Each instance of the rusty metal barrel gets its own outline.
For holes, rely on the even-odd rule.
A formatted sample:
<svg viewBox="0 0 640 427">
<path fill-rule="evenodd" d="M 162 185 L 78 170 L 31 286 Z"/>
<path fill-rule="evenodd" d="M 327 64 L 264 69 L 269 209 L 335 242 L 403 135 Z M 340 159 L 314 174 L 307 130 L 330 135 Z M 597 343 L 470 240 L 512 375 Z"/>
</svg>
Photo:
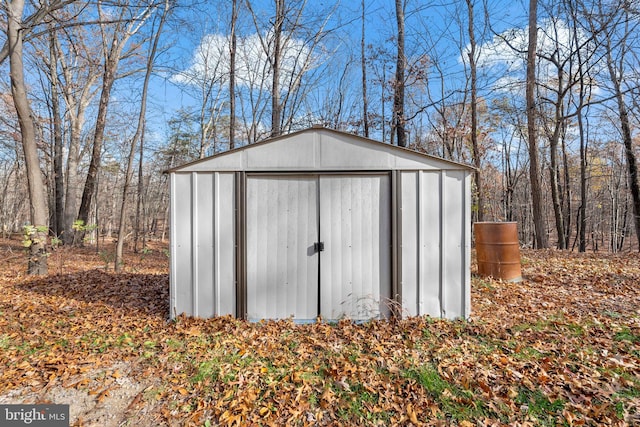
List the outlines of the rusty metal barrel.
<svg viewBox="0 0 640 427">
<path fill-rule="evenodd" d="M 518 282 L 522 280 L 521 272 L 520 253 L 516 222 L 478 222 L 474 224 L 474 231 L 476 251 L 476 256 L 478 268 L 478 274 L 482 276 L 489 276 L 511 282 Z"/>
</svg>

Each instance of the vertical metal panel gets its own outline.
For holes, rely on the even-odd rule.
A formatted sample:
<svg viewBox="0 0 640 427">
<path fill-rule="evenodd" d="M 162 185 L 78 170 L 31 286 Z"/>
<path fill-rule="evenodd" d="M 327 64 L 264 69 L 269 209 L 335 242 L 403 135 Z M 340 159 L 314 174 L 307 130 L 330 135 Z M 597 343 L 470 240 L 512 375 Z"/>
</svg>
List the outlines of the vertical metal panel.
<svg viewBox="0 0 640 427">
<path fill-rule="evenodd" d="M 172 245 L 171 256 L 172 269 L 171 284 L 171 313 L 172 317 L 184 313 L 193 314 L 192 273 L 192 200 L 191 196 L 192 178 L 191 174 L 173 173 L 172 178 L 172 193 L 171 220 L 170 228 Z"/>
<path fill-rule="evenodd" d="M 174 313 L 176 305 L 177 279 L 177 261 L 176 257 L 177 249 L 177 245 L 175 229 L 176 215 L 176 202 L 175 198 L 176 192 L 176 173 L 171 173 L 169 177 L 169 191 L 170 195 L 169 218 L 170 225 L 169 230 L 169 243 L 170 257 L 169 262 L 170 266 L 169 277 L 170 286 L 169 291 L 169 314 L 170 318 L 174 318 Z"/>
<path fill-rule="evenodd" d="M 215 315 L 236 315 L 236 294 L 235 289 L 236 271 L 235 267 L 236 257 L 236 247 L 235 232 L 237 225 L 235 219 L 235 209 L 236 203 L 234 183 L 234 173 L 214 173 L 214 188 L 215 202 L 214 219 L 215 245 L 214 264 Z"/>
<path fill-rule="evenodd" d="M 402 245 L 401 249 L 402 303 L 403 315 L 408 316 L 414 316 L 422 314 L 418 309 L 419 287 L 418 274 L 420 270 L 420 264 L 418 243 L 419 223 L 419 207 L 420 193 L 418 187 L 418 173 L 415 171 L 402 171 L 401 176 L 401 235 Z"/>
<path fill-rule="evenodd" d="M 443 281 L 444 285 L 442 303 L 443 311 L 442 316 L 448 318 L 453 318 L 465 316 L 464 310 L 465 300 L 464 284 L 465 274 L 464 270 L 465 262 L 465 213 L 464 209 L 465 203 L 465 171 L 445 171 L 443 175 L 443 248 Z"/>
<path fill-rule="evenodd" d="M 321 239 L 325 244 L 325 250 L 321 254 L 320 290 L 321 298 L 320 306 L 322 318 L 333 319 L 347 317 L 356 320 L 362 320 L 388 315 L 388 306 L 390 295 L 391 254 L 390 249 L 391 226 L 390 221 L 390 176 L 386 175 L 350 175 L 346 176 L 332 175 L 320 176 L 320 231 Z"/>
<path fill-rule="evenodd" d="M 318 231 L 317 178 L 305 176 L 248 176 L 247 181 L 246 213 L 247 235 L 247 311 L 249 319 L 276 318 L 284 318 L 292 316 L 299 320 L 316 319 L 318 303 L 318 254 L 313 251 L 313 244 L 317 241 Z"/>
<path fill-rule="evenodd" d="M 464 235 L 463 242 L 463 252 L 464 256 L 463 263 L 463 283 L 464 301 L 463 316 L 466 318 L 470 316 L 471 312 L 471 237 L 472 233 L 471 226 L 471 208 L 472 200 L 471 196 L 472 176 L 468 171 L 460 172 L 464 177 L 464 190 L 462 203 L 463 203 L 462 211 L 463 213 L 463 231 Z"/>
<path fill-rule="evenodd" d="M 194 187 L 193 194 L 193 236 L 194 250 L 193 254 L 194 264 L 194 278 L 193 282 L 194 292 L 194 309 L 193 316 L 210 317 L 216 314 L 215 309 L 215 291 L 214 272 L 215 268 L 214 259 L 214 235 L 215 231 L 214 224 L 214 175 L 210 173 L 194 173 L 192 183 Z"/>
<path fill-rule="evenodd" d="M 419 171 L 419 221 L 420 225 L 419 240 L 420 255 L 419 290 L 418 310 L 421 315 L 427 314 L 438 317 L 442 316 L 441 309 L 442 287 L 444 278 L 441 270 L 444 242 L 448 237 L 443 235 L 442 226 L 447 215 L 441 211 L 444 194 L 441 183 L 443 172 Z"/>
</svg>

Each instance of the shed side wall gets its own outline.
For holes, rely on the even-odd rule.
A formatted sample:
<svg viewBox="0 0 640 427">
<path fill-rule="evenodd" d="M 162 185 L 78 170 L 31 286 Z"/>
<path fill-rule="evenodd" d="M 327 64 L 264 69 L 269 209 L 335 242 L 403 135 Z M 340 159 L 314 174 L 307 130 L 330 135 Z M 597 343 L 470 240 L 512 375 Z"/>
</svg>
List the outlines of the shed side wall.
<svg viewBox="0 0 640 427">
<path fill-rule="evenodd" d="M 403 316 L 425 315 L 450 318 L 467 317 L 469 313 L 470 263 L 470 190 L 470 174 L 465 171 L 404 171 L 400 173 L 401 185 L 401 210 L 400 214 L 401 228 L 401 276 Z"/>
<path fill-rule="evenodd" d="M 230 173 L 207 173 L 171 173 L 171 267 L 170 285 L 171 317 L 184 313 L 191 316 L 210 317 L 218 315 L 235 315 L 235 212 L 234 174 Z"/>
</svg>

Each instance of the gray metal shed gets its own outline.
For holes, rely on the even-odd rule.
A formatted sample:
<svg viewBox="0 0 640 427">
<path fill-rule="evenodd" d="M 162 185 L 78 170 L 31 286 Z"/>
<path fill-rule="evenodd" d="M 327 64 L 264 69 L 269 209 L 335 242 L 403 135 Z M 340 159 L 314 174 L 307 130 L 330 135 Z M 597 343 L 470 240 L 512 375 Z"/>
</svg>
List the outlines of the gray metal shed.
<svg viewBox="0 0 640 427">
<path fill-rule="evenodd" d="M 466 317 L 470 314 L 471 167 L 332 129 L 313 127 L 223 153 L 169 170 L 171 187 L 170 261 L 170 308 L 172 317 L 182 313 L 202 317 L 229 315 L 252 320 L 294 317 L 296 321 L 348 318 L 359 320 L 384 317 L 400 302 L 402 316 L 426 315 L 449 318 Z"/>
</svg>

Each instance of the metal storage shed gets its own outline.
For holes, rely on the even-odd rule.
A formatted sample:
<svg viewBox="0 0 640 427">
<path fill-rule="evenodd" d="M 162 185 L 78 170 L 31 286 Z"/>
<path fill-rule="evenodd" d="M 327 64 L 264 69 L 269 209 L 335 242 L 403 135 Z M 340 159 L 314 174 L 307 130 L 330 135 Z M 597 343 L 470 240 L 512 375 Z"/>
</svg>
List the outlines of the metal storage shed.
<svg viewBox="0 0 640 427">
<path fill-rule="evenodd" d="M 361 320 L 388 316 L 391 306 L 399 307 L 403 316 L 426 315 L 449 318 L 466 317 L 470 314 L 470 257 L 471 167 L 343 132 L 318 127 L 308 129 L 233 150 L 169 170 L 171 187 L 170 262 L 170 308 L 172 317 L 182 313 L 202 317 L 230 315 L 251 320 L 292 317 L 298 321 L 347 318 Z"/>
</svg>

